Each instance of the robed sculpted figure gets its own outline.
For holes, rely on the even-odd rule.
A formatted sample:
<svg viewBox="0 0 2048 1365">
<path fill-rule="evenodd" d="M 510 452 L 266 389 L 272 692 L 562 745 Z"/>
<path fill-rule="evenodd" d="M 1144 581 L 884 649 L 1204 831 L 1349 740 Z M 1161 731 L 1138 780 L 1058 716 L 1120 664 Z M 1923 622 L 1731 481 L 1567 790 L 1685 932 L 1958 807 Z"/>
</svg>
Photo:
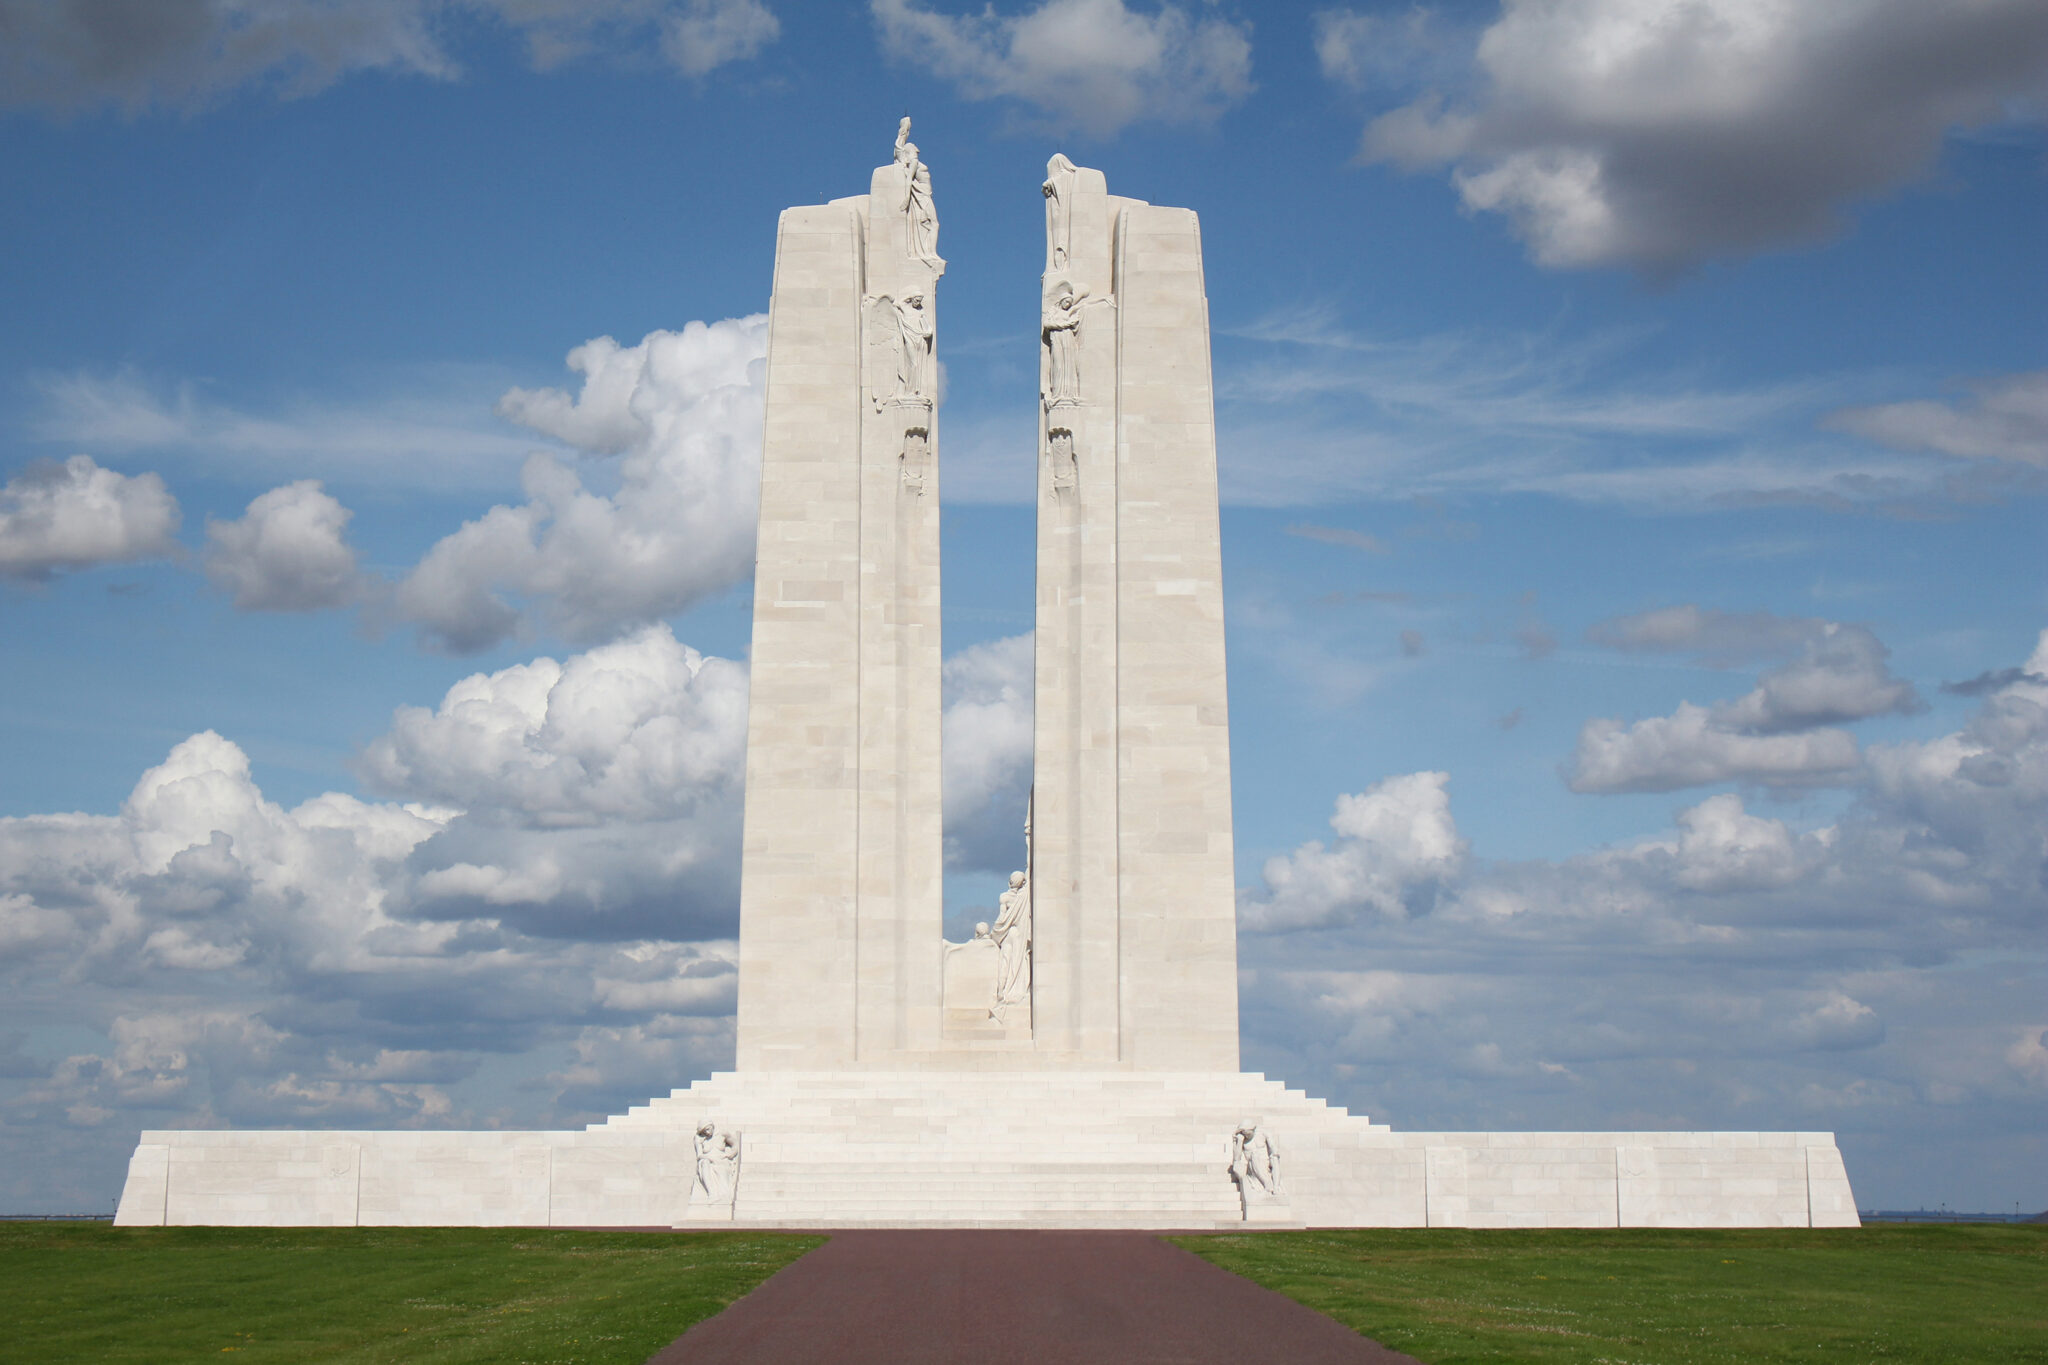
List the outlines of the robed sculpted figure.
<svg viewBox="0 0 2048 1365">
<path fill-rule="evenodd" d="M 917 145 L 909 140 L 911 121 L 907 115 L 900 122 L 895 144 L 894 159 L 904 170 L 905 187 L 902 208 L 908 218 L 910 247 L 913 255 L 927 261 L 937 261 L 936 243 L 937 225 L 929 167 L 922 163 Z"/>
<path fill-rule="evenodd" d="M 1046 179 L 1041 186 L 1046 203 L 1047 257 L 1046 273 L 1050 276 L 1068 269 L 1070 255 L 1073 200 L 1078 178 L 1078 168 L 1063 154 L 1056 153 L 1048 162 Z"/>
<path fill-rule="evenodd" d="M 1025 872 L 1012 872 L 1007 890 L 999 898 L 998 917 L 988 933 L 999 950 L 996 999 L 990 1016 L 1001 1021 L 1006 1008 L 1028 1001 L 1031 984 L 1031 940 L 1032 928 L 1030 887 Z"/>
<path fill-rule="evenodd" d="M 690 1200 L 691 1204 L 714 1208 L 732 1206 L 736 1189 L 740 1151 L 739 1136 L 732 1131 L 719 1128 L 714 1122 L 706 1121 L 697 1128 L 694 1141 L 695 1171 Z"/>
<path fill-rule="evenodd" d="M 897 390 L 893 398 L 897 401 L 920 401 L 929 406 L 933 399 L 932 385 L 933 325 L 922 294 L 912 294 L 904 298 L 890 301 L 894 311 L 898 337 Z"/>
<path fill-rule="evenodd" d="M 1047 409 L 1079 403 L 1080 398 L 1079 367 L 1080 332 L 1084 304 L 1089 301 L 1089 292 L 1060 278 L 1046 290 L 1042 318 L 1042 339 L 1047 351 L 1045 402 Z"/>
</svg>

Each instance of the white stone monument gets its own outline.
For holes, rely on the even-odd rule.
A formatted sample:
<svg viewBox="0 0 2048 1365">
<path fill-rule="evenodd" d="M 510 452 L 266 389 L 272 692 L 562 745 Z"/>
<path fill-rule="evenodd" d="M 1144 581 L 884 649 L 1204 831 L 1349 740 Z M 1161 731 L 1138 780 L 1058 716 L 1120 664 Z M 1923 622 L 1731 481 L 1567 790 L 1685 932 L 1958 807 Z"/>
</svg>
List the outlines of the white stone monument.
<svg viewBox="0 0 2048 1365">
<path fill-rule="evenodd" d="M 764 1226 L 1855 1226 L 1857 1210 L 1831 1133 L 1399 1133 L 1239 1069 L 1233 861 L 1215 444 L 1203 262 L 1195 213 L 1109 195 L 1102 174 L 1054 156 L 1044 184 L 1033 793 L 1022 860 L 994 920 L 963 945 L 942 941 L 936 283 L 944 272 L 931 179 L 905 121 L 865 195 L 784 211 L 779 229 L 769 340 L 743 848 L 737 1067 L 580 1132 L 144 1132 L 119 1209 L 120 1224 L 407 1224 L 621 1226 L 726 1222 Z"/>
</svg>

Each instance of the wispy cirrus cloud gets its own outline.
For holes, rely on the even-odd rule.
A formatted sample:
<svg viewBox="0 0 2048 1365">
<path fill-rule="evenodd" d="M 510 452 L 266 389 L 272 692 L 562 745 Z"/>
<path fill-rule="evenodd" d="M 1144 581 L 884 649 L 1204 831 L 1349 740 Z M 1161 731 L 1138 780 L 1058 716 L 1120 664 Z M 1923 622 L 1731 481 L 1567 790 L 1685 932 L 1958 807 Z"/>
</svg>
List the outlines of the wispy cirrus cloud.
<svg viewBox="0 0 2048 1365">
<path fill-rule="evenodd" d="M 1874 446 L 1817 429 L 1825 415 L 1898 381 L 1887 375 L 1819 375 L 1765 383 L 1726 384 L 1695 372 L 1643 372 L 1630 362 L 1648 338 L 1622 329 L 1574 340 L 1544 333 L 1452 332 L 1405 338 L 1376 337 L 1347 328 L 1330 306 L 1314 304 L 1281 309 L 1217 329 L 1220 474 L 1225 500 L 1242 505 L 1281 506 L 1392 496 L 1531 491 L 1581 501 L 1660 509 L 1786 501 L 1832 508 L 1914 514 L 1960 493 L 1956 463 Z"/>
<path fill-rule="evenodd" d="M 388 486 L 453 490 L 503 486 L 537 445 L 533 436 L 517 432 L 492 415 L 492 401 L 505 386 L 495 374 L 454 372 L 414 377 L 363 399 L 291 399 L 259 409 L 222 400 L 192 381 L 156 382 L 134 371 L 106 372 L 41 373 L 30 380 L 38 404 L 25 423 L 31 435 L 51 445 L 150 458 L 158 463 L 238 476 L 273 477 L 280 467 L 332 481 L 369 480 Z"/>
</svg>

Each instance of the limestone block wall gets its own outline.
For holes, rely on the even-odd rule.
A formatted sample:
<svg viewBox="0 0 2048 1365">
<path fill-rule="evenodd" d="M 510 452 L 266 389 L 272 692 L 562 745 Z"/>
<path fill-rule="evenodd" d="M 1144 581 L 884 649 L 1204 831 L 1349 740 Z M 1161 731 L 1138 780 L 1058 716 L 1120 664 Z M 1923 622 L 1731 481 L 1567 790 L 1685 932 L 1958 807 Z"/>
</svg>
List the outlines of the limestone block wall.
<svg viewBox="0 0 2048 1365">
<path fill-rule="evenodd" d="M 861 505 L 861 313 L 864 222 L 856 208 L 844 203 L 788 209 L 780 219 L 770 320 L 750 692 L 742 864 L 737 1045 L 740 1067 L 835 1065 L 853 1061 L 859 848 Z"/>
<path fill-rule="evenodd" d="M 1850 1184 L 1831 1133 L 1395 1133 L 1359 1140 L 1345 1134 L 1297 1131 L 1287 1135 L 1297 1214 L 1312 1225 L 1497 1228 L 1690 1227 L 1859 1227 Z"/>
<path fill-rule="evenodd" d="M 680 1221 L 695 1166 L 688 1133 L 590 1135 L 568 1132 L 201 1131 L 145 1133 L 132 1164 L 115 1221 L 117 1225 L 316 1226 L 664 1226 Z"/>
<path fill-rule="evenodd" d="M 1117 845 L 1122 1057 L 1140 1067 L 1234 1072 L 1238 1069 L 1235 885 L 1216 461 L 1207 305 L 1198 219 L 1190 210 L 1133 204 L 1121 213 L 1116 248 L 1118 374 L 1116 628 L 1118 780 Z"/>
</svg>

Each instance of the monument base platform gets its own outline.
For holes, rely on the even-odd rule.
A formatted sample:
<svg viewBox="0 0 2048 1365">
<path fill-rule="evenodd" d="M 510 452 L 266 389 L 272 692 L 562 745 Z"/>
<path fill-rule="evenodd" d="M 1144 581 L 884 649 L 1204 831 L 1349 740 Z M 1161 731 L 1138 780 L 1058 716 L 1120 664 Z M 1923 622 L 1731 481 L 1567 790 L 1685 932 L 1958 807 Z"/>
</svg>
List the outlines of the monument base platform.
<svg viewBox="0 0 2048 1365">
<path fill-rule="evenodd" d="M 1831 1133 L 1398 1133 L 1254 1074 L 994 1070 L 723 1073 L 579 1132 L 311 1131 L 146 1131 L 132 1160 L 117 1225 L 975 1227 L 1208 1229 L 1248 1225 L 1229 1167 L 1232 1131 L 1249 1119 L 1269 1133 L 1281 1157 L 1285 1215 L 1254 1205 L 1256 1227 L 1743 1227 L 1858 1226 L 1854 1198 Z M 730 1215 L 690 1205 L 696 1127 L 707 1121 L 741 1136 L 741 1162 Z"/>
</svg>

